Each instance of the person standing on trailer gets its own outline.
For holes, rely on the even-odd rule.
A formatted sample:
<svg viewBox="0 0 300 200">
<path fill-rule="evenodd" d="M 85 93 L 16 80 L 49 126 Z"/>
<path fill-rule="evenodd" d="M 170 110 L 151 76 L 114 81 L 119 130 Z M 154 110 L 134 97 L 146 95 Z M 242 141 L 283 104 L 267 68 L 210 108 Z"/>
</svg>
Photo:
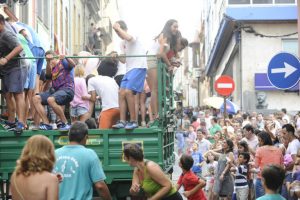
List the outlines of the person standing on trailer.
<svg viewBox="0 0 300 200">
<path fill-rule="evenodd" d="M 146 57 L 126 57 L 126 59 L 120 59 L 120 61 L 126 62 L 126 73 L 122 80 L 119 92 L 120 119 L 121 120 L 112 127 L 118 129 L 122 128 L 129 129 L 134 129 L 138 127 L 138 124 L 136 120 L 135 105 L 135 94 L 142 92 L 144 87 L 144 81 L 145 79 L 147 66 Z M 120 20 L 115 23 L 113 27 L 118 36 L 123 40 L 121 44 L 122 55 L 123 54 L 127 56 L 138 55 L 144 55 L 145 51 L 143 46 L 138 37 L 135 36 L 127 32 L 127 26 L 124 21 Z M 126 111 L 128 107 L 130 115 L 130 121 L 126 124 Z"/>
<path fill-rule="evenodd" d="M 2 78 L 3 94 L 4 92 L 5 96 L 9 114 L 8 123 L 12 126 L 16 126 L 15 131 L 20 132 L 24 129 L 25 125 L 25 108 L 24 87 L 27 75 L 27 67 L 22 65 L 21 64 L 19 59 L 12 59 L 15 57 L 19 57 L 23 49 L 17 38 L 16 34 L 8 30 L 5 24 L 4 16 L 0 14 L 0 71 Z M 18 118 L 18 122 L 16 124 L 14 113 L 14 108 L 16 108 L 16 112 Z M 14 99 L 16 103 L 16 107 L 14 105 Z"/>
</svg>

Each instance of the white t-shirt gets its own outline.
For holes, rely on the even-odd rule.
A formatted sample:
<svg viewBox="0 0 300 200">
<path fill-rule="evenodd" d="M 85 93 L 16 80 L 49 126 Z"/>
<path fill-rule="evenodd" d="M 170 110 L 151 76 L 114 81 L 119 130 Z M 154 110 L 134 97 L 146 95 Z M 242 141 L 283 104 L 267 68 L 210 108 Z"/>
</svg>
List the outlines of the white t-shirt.
<svg viewBox="0 0 300 200">
<path fill-rule="evenodd" d="M 295 155 L 297 155 L 297 152 L 300 147 L 300 143 L 298 139 L 295 139 L 289 143 L 288 146 L 287 151 L 286 149 L 286 154 Z"/>
<path fill-rule="evenodd" d="M 118 70 L 115 76 L 122 75 L 124 75 L 126 72 L 126 64 L 122 63 L 123 62 L 118 62 Z"/>
<path fill-rule="evenodd" d="M 138 37 L 132 35 L 128 33 L 128 34 L 132 36 L 132 38 L 130 41 L 124 40 L 121 43 L 121 54 L 125 54 L 126 56 L 137 55 L 145 55 L 146 53 L 146 51 L 143 46 L 141 42 L 139 41 Z M 147 61 L 146 57 L 126 57 L 126 72 L 128 72 L 132 69 L 137 68 L 147 68 Z"/>
<path fill-rule="evenodd" d="M 242 140 L 247 142 L 248 146 L 253 150 L 255 151 L 258 147 L 258 139 L 256 135 L 255 134 L 253 138 L 252 139 L 252 140 L 247 139 L 246 137 L 242 138 Z"/>
<path fill-rule="evenodd" d="M 197 140 L 198 146 L 198 150 L 203 156 L 209 149 L 210 151 L 211 142 L 208 140 L 204 138 L 203 138 L 201 141 Z"/>
<path fill-rule="evenodd" d="M 97 95 L 100 96 L 100 97 L 102 101 L 102 111 L 104 111 L 113 108 L 119 108 L 118 97 L 118 92 L 119 88 L 117 84 L 113 78 L 106 76 L 100 76 L 100 75 L 90 79 L 88 83 L 88 92 L 95 91 L 96 91 Z"/>
</svg>

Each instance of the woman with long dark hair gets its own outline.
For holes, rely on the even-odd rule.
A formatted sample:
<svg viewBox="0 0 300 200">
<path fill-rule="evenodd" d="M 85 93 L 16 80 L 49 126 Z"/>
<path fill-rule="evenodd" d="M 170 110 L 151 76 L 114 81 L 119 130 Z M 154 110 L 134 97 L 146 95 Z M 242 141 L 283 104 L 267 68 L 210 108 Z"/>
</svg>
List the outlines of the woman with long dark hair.
<svg viewBox="0 0 300 200">
<path fill-rule="evenodd" d="M 234 158 L 233 149 L 234 145 L 231 139 L 227 139 L 223 142 L 222 147 L 222 153 L 219 153 L 214 151 L 210 151 L 212 154 L 218 157 L 218 163 L 215 178 L 213 190 L 213 199 L 218 199 L 218 197 L 222 198 L 226 200 L 230 200 L 232 196 L 234 187 L 234 181 L 232 176 L 230 172 L 230 164 L 234 162 Z"/>
<path fill-rule="evenodd" d="M 178 32 L 178 24 L 177 20 L 171 19 L 167 21 L 162 30 L 154 39 L 153 43 L 151 47 L 146 54 L 151 55 L 157 55 L 158 58 L 161 58 L 168 68 L 172 66 L 172 64 L 169 60 L 167 56 L 167 52 L 172 49 L 175 50 L 178 37 L 182 35 Z M 152 113 L 155 120 L 158 116 L 158 90 L 157 67 L 157 58 L 149 57 L 147 60 L 148 69 L 147 74 L 147 82 L 149 85 L 151 92 L 151 100 L 150 102 Z"/>
</svg>

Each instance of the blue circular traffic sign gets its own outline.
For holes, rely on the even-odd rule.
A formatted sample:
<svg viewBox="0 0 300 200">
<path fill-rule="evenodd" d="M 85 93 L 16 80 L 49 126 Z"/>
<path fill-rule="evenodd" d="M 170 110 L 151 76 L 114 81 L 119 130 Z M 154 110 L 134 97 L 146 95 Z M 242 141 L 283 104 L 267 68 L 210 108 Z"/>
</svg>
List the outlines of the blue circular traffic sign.
<svg viewBox="0 0 300 200">
<path fill-rule="evenodd" d="M 300 74 L 300 63 L 298 58 L 292 54 L 284 52 L 276 54 L 269 63 L 268 68 L 268 78 L 272 85 L 279 89 L 288 89 L 293 87 L 299 82 Z"/>
</svg>

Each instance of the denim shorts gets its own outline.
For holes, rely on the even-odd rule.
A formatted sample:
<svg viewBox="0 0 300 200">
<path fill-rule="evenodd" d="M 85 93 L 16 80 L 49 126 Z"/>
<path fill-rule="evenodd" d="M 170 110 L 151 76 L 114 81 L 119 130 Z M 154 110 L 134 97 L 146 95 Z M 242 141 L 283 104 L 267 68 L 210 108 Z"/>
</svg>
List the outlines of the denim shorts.
<svg viewBox="0 0 300 200">
<path fill-rule="evenodd" d="M 24 87 L 27 77 L 27 67 L 21 67 L 12 70 L 6 74 L 2 77 L 2 88 L 4 93 L 10 92 L 11 93 L 20 93 L 24 91 Z"/>
<path fill-rule="evenodd" d="M 25 89 L 35 89 L 36 81 L 37 68 L 36 67 L 37 64 L 35 60 L 32 60 L 32 62 L 28 68 L 27 78 L 24 86 Z"/>
<path fill-rule="evenodd" d="M 89 109 L 79 106 L 75 106 L 77 107 L 71 107 L 70 109 L 70 113 L 71 117 L 77 117 L 81 116 L 85 114 L 89 111 Z"/>
<path fill-rule="evenodd" d="M 132 92 L 141 93 L 144 89 L 144 83 L 146 75 L 146 68 L 135 68 L 126 73 L 122 80 L 120 88 L 123 89 L 128 89 L 134 91 Z"/>
<path fill-rule="evenodd" d="M 60 105 L 65 105 L 69 103 L 73 100 L 74 96 L 74 91 L 71 89 L 67 88 L 63 88 L 53 92 L 51 91 L 44 92 L 39 94 L 41 98 L 42 102 L 42 105 L 48 105 L 47 99 L 50 97 L 54 97 L 57 104 Z"/>
</svg>

